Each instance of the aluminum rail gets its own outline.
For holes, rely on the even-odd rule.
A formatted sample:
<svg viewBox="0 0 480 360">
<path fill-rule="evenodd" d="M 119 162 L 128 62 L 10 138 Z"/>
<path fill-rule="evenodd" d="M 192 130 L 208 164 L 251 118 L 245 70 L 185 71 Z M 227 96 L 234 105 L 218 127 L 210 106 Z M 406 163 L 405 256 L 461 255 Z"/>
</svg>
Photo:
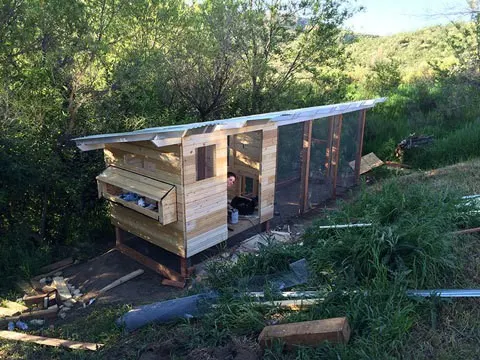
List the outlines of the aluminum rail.
<svg viewBox="0 0 480 360">
<path fill-rule="evenodd" d="M 407 290 L 407 296 L 428 297 L 432 297 L 434 296 L 444 298 L 451 298 L 474 297 L 480 297 L 480 289 L 434 289 L 430 290 Z"/>
</svg>

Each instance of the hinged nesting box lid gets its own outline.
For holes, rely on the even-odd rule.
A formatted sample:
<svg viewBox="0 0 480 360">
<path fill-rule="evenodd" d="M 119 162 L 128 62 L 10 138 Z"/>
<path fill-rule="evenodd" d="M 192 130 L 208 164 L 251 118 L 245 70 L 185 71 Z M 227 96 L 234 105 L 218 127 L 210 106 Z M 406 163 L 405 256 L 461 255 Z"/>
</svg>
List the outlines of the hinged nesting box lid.
<svg viewBox="0 0 480 360">
<path fill-rule="evenodd" d="M 144 215 L 155 219 L 164 225 L 177 221 L 176 204 L 176 190 L 175 186 L 134 172 L 111 166 L 97 176 L 99 197 L 104 197 L 111 201 L 132 209 Z"/>
</svg>

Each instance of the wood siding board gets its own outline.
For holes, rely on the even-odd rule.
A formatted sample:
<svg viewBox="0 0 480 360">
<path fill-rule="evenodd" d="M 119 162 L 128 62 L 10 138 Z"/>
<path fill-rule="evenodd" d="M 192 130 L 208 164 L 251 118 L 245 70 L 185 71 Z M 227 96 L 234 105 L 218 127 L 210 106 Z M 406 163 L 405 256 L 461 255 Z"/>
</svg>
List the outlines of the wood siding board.
<svg viewBox="0 0 480 360">
<path fill-rule="evenodd" d="M 112 214 L 112 223 L 116 226 L 137 236 L 180 256 L 185 256 L 185 251 L 182 231 L 174 226 L 168 225 L 163 226 L 156 221 L 146 217 L 141 214 L 120 205 L 113 204 L 111 212 Z"/>
<path fill-rule="evenodd" d="M 200 235 L 187 241 L 188 246 L 187 257 L 190 257 L 198 253 L 211 247 L 216 245 L 221 242 L 227 240 L 228 234 L 227 223 Z"/>
</svg>

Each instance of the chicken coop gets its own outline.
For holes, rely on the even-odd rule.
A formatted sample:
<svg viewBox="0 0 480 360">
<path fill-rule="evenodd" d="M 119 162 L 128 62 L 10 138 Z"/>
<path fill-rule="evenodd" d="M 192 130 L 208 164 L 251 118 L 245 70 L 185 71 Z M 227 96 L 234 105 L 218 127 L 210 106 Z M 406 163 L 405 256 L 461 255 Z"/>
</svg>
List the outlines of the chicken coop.
<svg viewBox="0 0 480 360">
<path fill-rule="evenodd" d="M 117 249 L 173 281 L 183 282 L 187 275 L 188 259 L 254 226 L 265 225 L 275 216 L 287 217 L 300 214 L 322 204 L 358 181 L 366 111 L 386 99 L 376 99 L 261 114 L 206 122 L 151 128 L 131 132 L 95 135 L 73 139 L 82 151 L 103 149 L 106 169 L 97 176 L 98 196 L 109 200 L 112 225 L 116 228 Z M 166 251 L 174 261 L 163 263 L 136 249 L 125 240 L 132 237 L 147 242 Z M 249 215 L 240 215 L 238 221 L 228 220 L 233 201 L 241 198 L 256 199 Z M 227 188 L 227 175 L 230 171 L 237 176 L 233 187 Z"/>
</svg>

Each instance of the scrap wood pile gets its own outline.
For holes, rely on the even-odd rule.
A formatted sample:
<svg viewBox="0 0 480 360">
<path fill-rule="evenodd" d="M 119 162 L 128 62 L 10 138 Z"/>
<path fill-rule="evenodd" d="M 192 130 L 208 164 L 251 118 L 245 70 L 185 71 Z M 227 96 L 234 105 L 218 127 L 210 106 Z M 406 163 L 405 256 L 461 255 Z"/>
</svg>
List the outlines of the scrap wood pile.
<svg viewBox="0 0 480 360">
<path fill-rule="evenodd" d="M 398 143 L 395 150 L 395 154 L 397 158 L 401 158 L 405 150 L 409 150 L 415 148 L 422 147 L 433 143 L 434 139 L 433 135 L 428 136 L 422 135 L 417 135 L 413 134 L 404 139 Z"/>
<path fill-rule="evenodd" d="M 17 284 L 20 289 L 26 294 L 15 302 L 4 302 L 5 307 L 0 307 L 0 328 L 8 327 L 11 331 L 16 327 L 23 330 L 28 329 L 27 321 L 32 325 L 42 325 L 46 320 L 52 320 L 58 317 L 65 318 L 67 312 L 76 304 L 83 294 L 72 285 L 68 284 L 67 280 L 61 276 L 63 269 L 75 263 L 71 257 L 47 266 L 40 269 L 44 274 L 36 276 L 28 282 L 22 281 Z"/>
<path fill-rule="evenodd" d="M 17 331 L 19 330 L 26 331 L 32 329 L 39 329 L 54 321 L 59 317 L 64 320 L 70 310 L 83 308 L 93 303 L 98 296 L 131 279 L 142 274 L 144 270 L 140 269 L 116 280 L 98 291 L 86 294 L 82 294 L 81 290 L 69 283 L 67 278 L 62 277 L 62 270 L 75 263 L 71 257 L 39 269 L 44 273 L 33 278 L 28 283 L 24 281 L 18 283 L 18 287 L 25 292 L 24 296 L 16 301 L 6 301 L 0 302 L 0 339 L 29 342 L 56 347 L 60 346 L 72 349 L 91 350 L 97 350 L 104 344 L 95 344 L 31 335 Z"/>
</svg>

